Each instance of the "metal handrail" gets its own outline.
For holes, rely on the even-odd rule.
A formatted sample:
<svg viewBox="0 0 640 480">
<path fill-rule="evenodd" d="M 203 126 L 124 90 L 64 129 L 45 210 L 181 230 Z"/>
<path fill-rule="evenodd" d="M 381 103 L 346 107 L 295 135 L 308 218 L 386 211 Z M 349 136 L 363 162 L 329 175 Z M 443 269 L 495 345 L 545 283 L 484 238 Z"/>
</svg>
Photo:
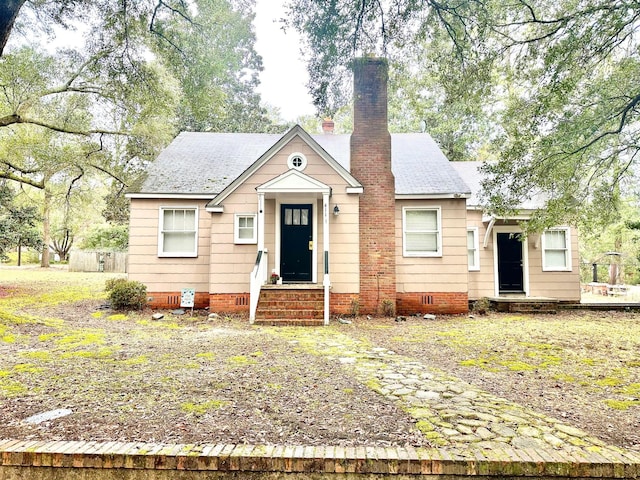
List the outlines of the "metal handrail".
<svg viewBox="0 0 640 480">
<path fill-rule="evenodd" d="M 255 320 L 258 302 L 262 286 L 266 280 L 266 269 L 268 262 L 268 251 L 265 249 L 257 252 L 256 260 L 251 274 L 250 283 L 250 323 L 254 323 Z"/>
</svg>

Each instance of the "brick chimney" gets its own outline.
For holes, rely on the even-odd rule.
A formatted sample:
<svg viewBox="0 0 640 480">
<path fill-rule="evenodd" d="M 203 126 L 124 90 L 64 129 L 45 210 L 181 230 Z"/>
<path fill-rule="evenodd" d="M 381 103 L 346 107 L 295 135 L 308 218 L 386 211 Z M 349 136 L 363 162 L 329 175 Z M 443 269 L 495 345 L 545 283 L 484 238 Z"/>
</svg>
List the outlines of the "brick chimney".
<svg viewBox="0 0 640 480">
<path fill-rule="evenodd" d="M 324 134 L 333 134 L 334 132 L 334 125 L 335 127 L 334 121 L 330 118 L 325 118 L 322 123 L 322 129 Z"/>
<path fill-rule="evenodd" d="M 386 59 L 368 57 L 356 59 L 354 66 L 354 126 L 351 138 L 351 173 L 364 185 L 364 193 L 360 195 L 359 217 L 360 227 L 360 312 L 365 313 L 382 313 L 389 308 L 383 305 L 390 301 L 395 309 L 396 299 L 395 236 L 395 181 L 391 168 L 391 138 L 388 130 L 387 111 L 387 94 L 388 64 Z"/>
</svg>

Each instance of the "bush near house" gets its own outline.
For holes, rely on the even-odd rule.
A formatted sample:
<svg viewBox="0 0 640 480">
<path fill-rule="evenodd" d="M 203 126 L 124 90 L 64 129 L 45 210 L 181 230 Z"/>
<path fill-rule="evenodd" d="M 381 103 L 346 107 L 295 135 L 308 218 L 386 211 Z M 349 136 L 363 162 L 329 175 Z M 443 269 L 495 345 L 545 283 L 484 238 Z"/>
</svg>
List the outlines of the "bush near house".
<svg viewBox="0 0 640 480">
<path fill-rule="evenodd" d="M 116 310 L 126 310 L 131 309 L 140 310 L 147 304 L 147 290 L 145 285 L 137 281 L 131 281 L 121 278 L 107 280 L 105 283 L 105 289 L 108 293 L 108 297 L 111 303 L 112 308 Z"/>
</svg>

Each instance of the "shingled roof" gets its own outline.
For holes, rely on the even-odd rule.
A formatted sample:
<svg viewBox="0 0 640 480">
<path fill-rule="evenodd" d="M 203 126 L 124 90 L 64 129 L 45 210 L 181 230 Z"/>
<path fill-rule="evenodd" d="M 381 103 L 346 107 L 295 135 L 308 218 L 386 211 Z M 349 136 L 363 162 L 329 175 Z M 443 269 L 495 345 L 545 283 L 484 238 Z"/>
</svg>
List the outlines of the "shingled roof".
<svg viewBox="0 0 640 480">
<path fill-rule="evenodd" d="M 212 196 L 218 194 L 273 146 L 283 136 L 276 134 L 237 133 L 206 133 L 182 132 L 160 154 L 147 170 L 147 177 L 139 193 L 147 195 L 159 195 L 178 194 Z M 472 191 L 454 169 L 431 137 L 424 134 L 392 134 L 392 168 L 396 181 L 396 195 L 445 195 L 468 196 Z M 350 135 L 321 135 L 310 135 L 337 163 L 349 171 Z"/>
<path fill-rule="evenodd" d="M 471 189 L 471 196 L 467 201 L 468 206 L 479 208 L 482 207 L 480 195 L 482 187 L 482 173 L 480 169 L 484 163 L 479 161 L 470 161 L 468 162 L 451 162 L 451 166 L 455 169 L 461 178 Z M 544 195 L 540 194 L 530 199 L 523 201 L 518 205 L 518 209 L 523 210 L 536 210 L 544 207 L 545 201 Z"/>
</svg>

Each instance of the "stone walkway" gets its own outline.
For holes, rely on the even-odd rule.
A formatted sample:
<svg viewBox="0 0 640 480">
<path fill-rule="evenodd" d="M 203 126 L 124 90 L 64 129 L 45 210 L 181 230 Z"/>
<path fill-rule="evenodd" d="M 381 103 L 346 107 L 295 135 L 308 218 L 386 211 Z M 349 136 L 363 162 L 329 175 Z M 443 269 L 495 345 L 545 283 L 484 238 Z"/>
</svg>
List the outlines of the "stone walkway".
<svg viewBox="0 0 640 480">
<path fill-rule="evenodd" d="M 510 401 L 493 395 L 457 378 L 384 348 L 375 347 L 336 332 L 320 332 L 316 329 L 307 333 L 297 332 L 296 339 L 290 341 L 309 352 L 326 356 L 331 360 L 336 361 L 353 370 L 360 381 L 390 400 L 398 402 L 399 406 L 416 420 L 416 425 L 435 447 L 444 447 L 454 452 L 463 452 L 470 449 L 495 450 L 515 449 L 531 452 L 549 450 L 559 450 L 578 455 L 595 453 L 610 458 L 617 458 L 619 453 L 626 452 L 622 448 L 609 445 L 584 431 Z"/>
</svg>

